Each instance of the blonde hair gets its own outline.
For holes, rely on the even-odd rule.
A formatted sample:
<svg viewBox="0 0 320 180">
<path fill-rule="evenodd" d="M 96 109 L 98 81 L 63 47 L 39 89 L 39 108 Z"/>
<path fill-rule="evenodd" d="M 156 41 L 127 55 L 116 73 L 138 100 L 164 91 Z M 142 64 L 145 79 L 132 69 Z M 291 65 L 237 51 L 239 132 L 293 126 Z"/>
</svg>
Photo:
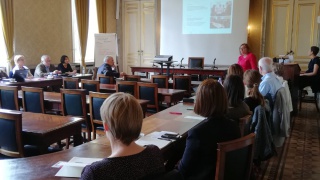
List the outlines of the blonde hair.
<svg viewBox="0 0 320 180">
<path fill-rule="evenodd" d="M 110 96 L 105 100 L 100 109 L 100 112 L 103 123 L 107 125 L 109 131 L 115 139 L 120 140 L 123 144 L 128 145 L 139 137 L 141 130 L 143 118 L 143 114 L 142 109 L 140 105 L 136 99 L 131 95 L 127 93 L 119 92 L 120 93 L 115 93 Z"/>
<path fill-rule="evenodd" d="M 25 60 L 25 57 L 22 55 L 15 55 L 14 57 L 14 61 L 17 66 L 18 61 Z"/>
<path fill-rule="evenodd" d="M 197 90 L 194 111 L 197 114 L 206 117 L 218 116 L 222 116 L 226 114 L 228 106 L 227 98 L 226 93 L 224 89 L 220 83 L 213 79 L 205 79 L 199 86 Z"/>
<path fill-rule="evenodd" d="M 259 102 L 261 106 L 265 106 L 265 102 L 264 98 L 260 92 L 259 90 L 259 86 L 261 81 L 261 74 L 256 70 L 254 70 L 250 69 L 252 70 L 247 70 L 244 74 L 244 82 L 246 85 L 248 89 L 248 96 L 253 98 L 259 101 Z"/>
</svg>

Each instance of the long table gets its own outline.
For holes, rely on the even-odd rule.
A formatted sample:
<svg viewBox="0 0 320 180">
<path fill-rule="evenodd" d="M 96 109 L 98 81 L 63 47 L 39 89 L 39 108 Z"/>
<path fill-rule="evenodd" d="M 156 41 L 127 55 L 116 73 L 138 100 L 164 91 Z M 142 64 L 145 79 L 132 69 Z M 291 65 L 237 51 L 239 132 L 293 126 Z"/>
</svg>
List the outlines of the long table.
<svg viewBox="0 0 320 180">
<path fill-rule="evenodd" d="M 48 146 L 54 143 L 72 136 L 74 137 L 75 146 L 82 144 L 81 131 L 81 125 L 84 121 L 83 118 L 67 116 L 58 116 L 38 113 L 24 112 L 10 110 L 0 109 L 0 112 L 17 112 L 22 113 L 22 135 L 24 144 L 35 145 L 39 147 L 41 153 L 46 153 Z"/>
<path fill-rule="evenodd" d="M 227 73 L 227 69 L 198 69 L 180 68 L 171 68 L 170 66 L 169 73 L 172 74 L 189 74 L 208 75 L 213 75 L 222 77 L 224 79 Z M 155 67 L 131 67 L 132 74 L 134 74 L 136 72 L 152 72 L 161 73 L 161 68 Z"/>
<path fill-rule="evenodd" d="M 67 178 L 62 178 L 53 176 L 58 172 L 59 169 L 50 167 L 59 161 L 69 161 L 73 157 L 77 156 L 78 157 L 103 158 L 108 157 L 111 153 L 111 149 L 109 141 L 103 137 L 98 138 L 98 139 L 67 150 L 50 154 L 26 158 L 7 160 L 0 160 L 0 168 L 2 173 L 0 173 L 0 179 L 69 179 Z M 144 119 L 142 129 L 142 133 L 148 134 L 154 131 L 159 131 L 164 130 L 177 132 L 185 138 L 187 134 L 187 131 L 201 122 L 200 120 L 184 118 L 187 116 L 193 116 L 195 115 L 193 111 L 187 109 L 193 107 L 193 104 L 181 103 L 167 109 Z M 180 140 L 179 140 L 170 144 L 165 148 L 161 150 L 164 155 L 165 160 L 170 159 L 170 154 L 175 152 L 175 147 Z M 174 111 L 174 112 L 182 112 L 182 115 L 169 114 Z"/>
</svg>

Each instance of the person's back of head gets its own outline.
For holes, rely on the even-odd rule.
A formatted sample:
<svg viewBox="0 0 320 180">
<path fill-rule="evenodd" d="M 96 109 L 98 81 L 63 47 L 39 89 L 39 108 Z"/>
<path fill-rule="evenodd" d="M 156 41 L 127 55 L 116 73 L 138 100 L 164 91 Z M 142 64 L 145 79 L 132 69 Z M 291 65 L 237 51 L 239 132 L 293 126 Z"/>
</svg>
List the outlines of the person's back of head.
<svg viewBox="0 0 320 180">
<path fill-rule="evenodd" d="M 259 86 L 261 81 L 261 76 L 259 72 L 255 70 L 247 70 L 244 74 L 244 82 L 248 89 L 248 96 L 253 98 L 254 99 L 259 101 L 260 105 L 264 106 L 265 104 L 264 98 L 260 92 L 259 90 Z"/>
<path fill-rule="evenodd" d="M 226 114 L 228 106 L 226 93 L 225 92 L 221 84 L 215 80 L 213 79 L 205 79 L 199 86 L 197 90 L 194 111 L 195 113 L 204 117 L 222 116 Z"/>
<path fill-rule="evenodd" d="M 225 80 L 223 85 L 227 95 L 229 106 L 234 107 L 236 107 L 243 101 L 244 97 L 245 90 L 243 82 L 240 76 L 236 75 L 229 75 Z"/>
<path fill-rule="evenodd" d="M 241 77 L 242 79 L 243 77 L 243 72 L 244 74 L 243 69 L 239 64 L 232 64 L 228 69 L 227 73 L 228 77 L 230 75 L 237 75 Z"/>
<path fill-rule="evenodd" d="M 273 61 L 270 57 L 264 57 L 260 59 L 258 63 L 259 64 L 259 68 L 260 74 L 264 75 L 268 73 L 273 71 L 272 67 Z"/>
<path fill-rule="evenodd" d="M 274 73 L 278 76 L 281 76 L 282 77 L 284 73 L 283 65 L 284 67 L 284 65 L 280 63 L 274 63 L 273 65 L 273 69 Z"/>
<path fill-rule="evenodd" d="M 143 117 L 143 112 L 141 107 L 137 100 L 130 94 L 126 93 L 118 92 L 120 93 L 115 93 L 110 96 L 105 100 L 100 109 L 101 118 L 102 118 L 106 131 L 109 131 L 112 136 L 115 140 L 119 140 L 122 144 L 128 145 L 139 137 L 142 125 Z"/>
</svg>

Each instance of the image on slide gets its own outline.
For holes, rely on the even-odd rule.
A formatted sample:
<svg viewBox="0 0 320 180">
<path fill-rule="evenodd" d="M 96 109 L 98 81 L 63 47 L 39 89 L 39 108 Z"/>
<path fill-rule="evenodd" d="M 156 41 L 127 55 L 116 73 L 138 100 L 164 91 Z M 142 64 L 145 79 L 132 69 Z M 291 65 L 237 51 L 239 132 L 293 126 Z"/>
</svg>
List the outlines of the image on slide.
<svg viewBox="0 0 320 180">
<path fill-rule="evenodd" d="M 211 3 L 211 10 L 210 27 L 211 29 L 230 28 L 231 24 L 232 12 L 232 7 L 233 5 L 231 0 L 212 0 Z"/>
</svg>

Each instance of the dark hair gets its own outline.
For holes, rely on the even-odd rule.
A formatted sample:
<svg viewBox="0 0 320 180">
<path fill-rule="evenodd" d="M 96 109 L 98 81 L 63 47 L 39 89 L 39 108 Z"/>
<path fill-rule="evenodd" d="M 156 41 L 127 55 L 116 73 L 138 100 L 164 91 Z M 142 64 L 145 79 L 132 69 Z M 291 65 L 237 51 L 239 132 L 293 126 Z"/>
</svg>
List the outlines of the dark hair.
<svg viewBox="0 0 320 180">
<path fill-rule="evenodd" d="M 240 76 L 236 75 L 229 75 L 225 80 L 223 85 L 227 95 L 228 99 L 229 106 L 234 107 L 236 107 L 243 101 L 244 97 L 245 90 L 243 82 Z"/>
<path fill-rule="evenodd" d="M 215 80 L 213 79 L 205 79 L 199 86 L 196 93 L 196 98 L 194 110 L 195 113 L 204 117 L 222 116 L 226 114 L 227 112 L 228 106 L 227 97 L 225 92 L 221 84 Z"/>
<path fill-rule="evenodd" d="M 239 52 L 241 56 L 241 51 L 240 50 L 241 46 L 245 46 L 247 49 L 248 54 L 250 51 L 250 49 L 247 43 L 244 43 L 240 45 L 239 48 Z"/>
<path fill-rule="evenodd" d="M 68 56 L 64 55 L 62 55 L 60 59 L 61 64 L 62 63 L 65 63 L 65 58 L 68 58 Z"/>
<path fill-rule="evenodd" d="M 316 56 L 319 52 L 319 47 L 315 46 L 313 46 L 312 45 L 311 50 L 314 56 L 315 55 Z"/>
<path fill-rule="evenodd" d="M 237 75 L 241 77 L 243 80 L 243 72 L 244 74 L 243 69 L 239 64 L 232 64 L 228 69 L 227 73 L 228 77 L 230 75 Z"/>
<path fill-rule="evenodd" d="M 283 68 L 283 64 L 281 63 L 273 63 L 273 70 L 275 74 L 279 76 L 283 76 L 284 72 Z"/>
<path fill-rule="evenodd" d="M 248 96 L 253 98 L 254 99 L 258 100 L 260 105 L 263 106 L 265 106 L 265 102 L 264 98 L 260 92 L 258 88 L 260 84 L 261 80 L 261 74 L 256 70 L 254 70 L 250 69 L 252 70 L 247 70 L 244 74 L 244 81 L 248 89 Z"/>
</svg>

